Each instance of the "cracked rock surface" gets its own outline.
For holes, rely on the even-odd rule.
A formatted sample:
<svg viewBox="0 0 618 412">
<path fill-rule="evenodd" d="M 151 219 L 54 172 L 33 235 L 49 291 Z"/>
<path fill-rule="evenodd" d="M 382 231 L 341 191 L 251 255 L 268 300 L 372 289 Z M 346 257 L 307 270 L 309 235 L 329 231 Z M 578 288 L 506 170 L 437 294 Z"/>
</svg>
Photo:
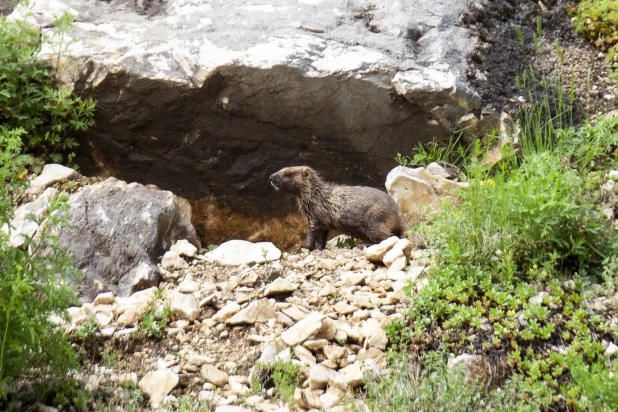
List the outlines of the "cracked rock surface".
<svg viewBox="0 0 618 412">
<path fill-rule="evenodd" d="M 96 126 L 85 134 L 77 159 L 86 175 L 114 176 L 122 180 L 153 184 L 190 200 L 195 210 L 194 224 L 203 243 L 218 243 L 233 238 L 274 241 L 281 248 L 297 243 L 300 234 L 289 235 L 300 222 L 292 204 L 268 189 L 267 176 L 284 166 L 307 164 L 319 170 L 328 180 L 381 187 L 397 153 L 415 146 L 417 142 L 448 137 L 461 117 L 480 110 L 480 98 L 466 83 L 467 58 L 476 41 L 456 21 L 467 8 L 466 0 L 405 0 L 394 2 L 387 0 L 277 0 L 266 2 L 255 0 L 84 1 L 80 0 L 36 0 L 29 20 L 49 32 L 52 18 L 67 10 L 77 21 L 62 80 L 83 95 L 97 98 Z"/>
</svg>

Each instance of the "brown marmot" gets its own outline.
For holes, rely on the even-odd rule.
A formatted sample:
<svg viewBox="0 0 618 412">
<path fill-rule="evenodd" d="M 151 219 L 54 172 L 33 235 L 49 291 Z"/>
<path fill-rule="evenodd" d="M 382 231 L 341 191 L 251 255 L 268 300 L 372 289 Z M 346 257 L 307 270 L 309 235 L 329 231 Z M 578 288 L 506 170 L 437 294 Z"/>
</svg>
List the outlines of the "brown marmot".
<svg viewBox="0 0 618 412">
<path fill-rule="evenodd" d="M 329 231 L 336 230 L 350 236 L 374 243 L 378 243 L 391 236 L 404 236 L 407 226 L 400 209 L 393 199 L 384 192 L 374 188 L 362 186 L 350 186 L 340 185 L 323 181 L 318 173 L 310 167 L 302 166 L 285 168 L 270 176 L 270 183 L 277 190 L 281 190 L 296 197 L 299 209 L 308 220 L 308 232 L 306 242 L 302 247 L 310 250 L 319 249 L 324 249 Z"/>
</svg>

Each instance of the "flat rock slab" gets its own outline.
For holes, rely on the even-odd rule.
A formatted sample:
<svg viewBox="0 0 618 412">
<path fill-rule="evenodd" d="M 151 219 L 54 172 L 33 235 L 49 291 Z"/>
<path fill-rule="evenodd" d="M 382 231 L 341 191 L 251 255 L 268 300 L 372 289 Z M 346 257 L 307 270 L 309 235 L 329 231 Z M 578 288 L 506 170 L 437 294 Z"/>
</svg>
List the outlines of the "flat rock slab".
<svg viewBox="0 0 618 412">
<path fill-rule="evenodd" d="M 468 0 L 376 0 L 369 2 L 362 0 L 233 0 L 217 2 L 198 2 L 190 0 L 132 1 L 35 0 L 30 21 L 50 32 L 52 18 L 67 11 L 75 15 L 76 29 L 70 35 L 77 41 L 68 45 L 69 58 L 61 79 L 80 93 L 97 99 L 96 127 L 86 132 L 76 157 L 85 175 L 110 174 L 126 180 L 152 183 L 186 198 L 201 208 L 196 221 L 200 235 L 249 238 L 253 234 L 272 239 L 271 233 L 286 233 L 269 219 L 250 226 L 229 224 L 230 216 L 256 214 L 276 218 L 291 229 L 299 223 L 280 219 L 294 209 L 266 186 L 268 176 L 285 165 L 310 164 L 332 180 L 380 187 L 402 147 L 415 147 L 416 142 L 449 137 L 462 117 L 480 112 L 481 99 L 467 84 L 468 57 L 477 42 L 464 27 L 455 24 L 468 7 Z M 42 55 L 53 53 L 48 47 Z"/>
<path fill-rule="evenodd" d="M 147 394 L 149 395 L 151 404 L 160 404 L 164 397 L 168 394 L 175 388 L 179 381 L 178 375 L 167 369 L 158 370 L 149 372 L 139 381 L 139 388 Z"/>
<path fill-rule="evenodd" d="M 41 173 L 31 181 L 29 187 L 26 191 L 26 193 L 36 195 L 41 193 L 50 186 L 58 182 L 77 179 L 82 176 L 76 171 L 63 165 L 55 164 L 46 164 Z"/>
<path fill-rule="evenodd" d="M 204 257 L 206 260 L 213 261 L 221 265 L 238 266 L 245 264 L 262 263 L 277 260 L 281 257 L 281 251 L 269 242 L 264 242 L 254 243 L 243 240 L 232 240 L 222 244 L 216 249 L 205 254 Z"/>
</svg>

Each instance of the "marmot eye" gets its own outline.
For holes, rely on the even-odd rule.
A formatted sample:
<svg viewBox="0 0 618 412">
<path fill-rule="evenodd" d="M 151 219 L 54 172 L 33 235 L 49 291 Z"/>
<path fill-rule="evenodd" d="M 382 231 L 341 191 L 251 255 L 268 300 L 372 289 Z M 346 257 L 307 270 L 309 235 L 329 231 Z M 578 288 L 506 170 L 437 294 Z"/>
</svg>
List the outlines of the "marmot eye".
<svg viewBox="0 0 618 412">
<path fill-rule="evenodd" d="M 289 172 L 285 172 L 284 175 L 284 177 L 291 177 L 292 175 L 292 173 L 288 171 Z"/>
</svg>

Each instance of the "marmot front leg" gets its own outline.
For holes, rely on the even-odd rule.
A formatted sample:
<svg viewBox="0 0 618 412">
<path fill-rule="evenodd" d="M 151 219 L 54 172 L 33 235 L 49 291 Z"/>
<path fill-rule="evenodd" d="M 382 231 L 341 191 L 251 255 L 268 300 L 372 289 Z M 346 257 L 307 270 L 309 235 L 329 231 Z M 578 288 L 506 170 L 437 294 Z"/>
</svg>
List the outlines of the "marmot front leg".
<svg viewBox="0 0 618 412">
<path fill-rule="evenodd" d="M 317 249 L 324 249 L 328 232 L 328 229 L 322 226 L 309 223 L 309 229 L 306 240 L 305 244 L 298 248 L 297 253 L 303 248 L 305 248 L 311 251 Z"/>
<path fill-rule="evenodd" d="M 327 238 L 328 234 L 328 229 L 324 229 L 317 235 L 315 243 L 315 248 L 318 250 L 324 250 L 325 248 Z"/>
</svg>

